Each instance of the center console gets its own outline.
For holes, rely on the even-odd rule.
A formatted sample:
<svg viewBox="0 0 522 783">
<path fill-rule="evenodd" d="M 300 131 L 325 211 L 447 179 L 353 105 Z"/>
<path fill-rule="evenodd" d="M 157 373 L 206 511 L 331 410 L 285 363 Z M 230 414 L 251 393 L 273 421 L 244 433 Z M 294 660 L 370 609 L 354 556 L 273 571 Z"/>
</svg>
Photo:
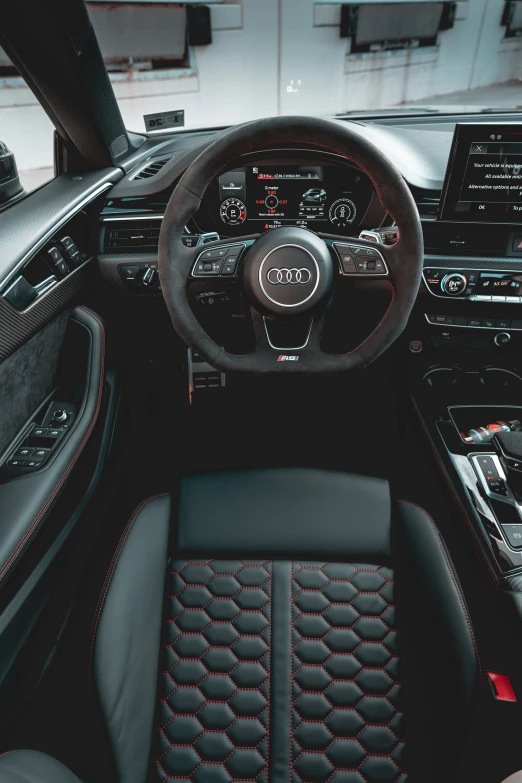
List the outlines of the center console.
<svg viewBox="0 0 522 783">
<path fill-rule="evenodd" d="M 511 575 L 522 569 L 522 368 L 507 363 L 487 364 L 487 356 L 477 355 L 465 361 L 418 365 L 410 386 L 413 405 L 436 455 L 438 464 L 471 525 L 480 547 L 486 552 L 492 568 L 499 574 Z"/>
<path fill-rule="evenodd" d="M 412 374 L 410 389 L 413 405 L 445 480 L 474 537 L 482 562 L 487 561 L 490 573 L 510 579 L 522 572 L 522 131 L 521 123 L 506 124 L 457 124 L 437 219 L 422 222 L 426 251 L 415 335 L 410 343 Z"/>
</svg>

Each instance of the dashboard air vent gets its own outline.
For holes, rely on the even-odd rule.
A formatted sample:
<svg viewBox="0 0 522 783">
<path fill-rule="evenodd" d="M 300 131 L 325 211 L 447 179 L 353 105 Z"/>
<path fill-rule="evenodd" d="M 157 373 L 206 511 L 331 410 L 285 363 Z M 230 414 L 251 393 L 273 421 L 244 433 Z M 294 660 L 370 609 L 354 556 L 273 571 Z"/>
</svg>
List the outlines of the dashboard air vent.
<svg viewBox="0 0 522 783">
<path fill-rule="evenodd" d="M 414 197 L 420 216 L 428 218 L 435 218 L 437 214 L 441 195 L 439 190 L 423 189 L 411 186 L 410 188 Z"/>
<path fill-rule="evenodd" d="M 144 220 L 115 221 L 106 223 L 104 231 L 103 246 L 104 252 L 114 253 L 145 252 L 157 252 L 161 224 L 161 220 Z"/>
<path fill-rule="evenodd" d="M 137 180 L 147 179 L 155 176 L 166 164 L 171 158 L 164 158 L 166 159 L 155 160 L 150 163 L 144 168 L 139 171 L 132 179 Z"/>
<path fill-rule="evenodd" d="M 437 197 L 425 197 L 417 201 L 417 205 L 419 213 L 421 217 L 434 217 L 437 215 L 440 199 Z"/>
</svg>

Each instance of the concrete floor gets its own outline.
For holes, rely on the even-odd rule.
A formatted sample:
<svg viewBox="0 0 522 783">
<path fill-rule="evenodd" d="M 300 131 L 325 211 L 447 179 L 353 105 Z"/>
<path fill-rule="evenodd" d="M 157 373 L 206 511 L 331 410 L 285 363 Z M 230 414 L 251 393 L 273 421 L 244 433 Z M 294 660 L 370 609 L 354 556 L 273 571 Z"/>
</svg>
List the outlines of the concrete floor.
<svg viewBox="0 0 522 783">
<path fill-rule="evenodd" d="M 418 101 L 409 102 L 403 105 L 422 105 L 433 106 L 442 111 L 446 109 L 454 112 L 456 105 L 464 111 L 475 111 L 484 108 L 522 110 L 522 81 L 514 80 L 505 83 L 455 92 L 426 98 Z"/>
</svg>

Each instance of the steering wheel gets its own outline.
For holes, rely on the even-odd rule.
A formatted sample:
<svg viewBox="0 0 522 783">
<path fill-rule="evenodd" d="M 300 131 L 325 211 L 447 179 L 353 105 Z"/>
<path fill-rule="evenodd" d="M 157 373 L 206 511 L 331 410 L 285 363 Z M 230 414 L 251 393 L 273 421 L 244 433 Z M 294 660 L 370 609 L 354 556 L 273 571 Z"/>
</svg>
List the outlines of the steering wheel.
<svg viewBox="0 0 522 783">
<path fill-rule="evenodd" d="M 183 340 L 219 371 L 307 373 L 350 371 L 366 366 L 386 350 L 404 330 L 418 292 L 423 264 L 423 237 L 417 208 L 407 184 L 394 166 L 373 144 L 344 125 L 327 120 L 286 116 L 253 121 L 236 127 L 223 135 L 203 151 L 187 169 L 172 193 L 162 224 L 159 243 L 159 271 L 162 290 L 174 327 Z M 181 243 L 184 227 L 197 211 L 208 187 L 216 175 L 244 154 L 276 147 L 282 144 L 324 150 L 346 158 L 368 175 L 384 208 L 394 220 L 399 230 L 399 240 L 391 247 L 342 236 L 319 235 L 300 227 L 281 227 L 259 234 L 224 240 L 190 248 Z M 336 254 L 352 242 L 359 246 L 377 249 L 383 262 L 381 279 L 386 279 L 391 288 L 391 301 L 381 321 L 357 348 L 339 356 L 323 352 L 320 345 L 326 305 L 331 297 L 339 266 Z M 231 244 L 240 248 L 241 278 L 250 307 L 258 347 L 251 353 L 243 355 L 231 354 L 215 343 L 202 328 L 193 313 L 187 295 L 187 286 L 201 253 L 214 249 L 226 255 Z M 291 323 L 296 317 L 309 316 L 311 325 L 306 346 L 293 350 L 273 349 L 265 327 L 265 318 Z"/>
</svg>

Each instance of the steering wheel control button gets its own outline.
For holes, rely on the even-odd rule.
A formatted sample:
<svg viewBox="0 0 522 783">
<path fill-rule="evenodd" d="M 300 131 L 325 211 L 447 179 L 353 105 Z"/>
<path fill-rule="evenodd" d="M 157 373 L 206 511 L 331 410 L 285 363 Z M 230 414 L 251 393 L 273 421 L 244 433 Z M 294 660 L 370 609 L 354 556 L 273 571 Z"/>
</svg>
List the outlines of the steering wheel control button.
<svg viewBox="0 0 522 783">
<path fill-rule="evenodd" d="M 222 260 L 207 261 L 198 261 L 195 272 L 199 276 L 216 276 L 220 274 L 221 269 L 223 262 Z"/>
<path fill-rule="evenodd" d="M 352 246 L 352 251 L 355 256 L 366 258 L 380 258 L 380 254 L 378 250 L 374 248 L 370 247 L 362 246 Z"/>
<path fill-rule="evenodd" d="M 386 275 L 388 271 L 382 255 L 377 248 L 358 245 L 340 243 L 334 242 L 333 246 L 341 262 L 341 270 L 343 275 L 367 274 L 374 275 Z"/>
<path fill-rule="evenodd" d="M 203 252 L 200 256 L 200 260 L 217 259 L 224 258 L 228 253 L 229 249 L 228 247 L 224 248 L 219 247 L 215 248 Z"/>
<path fill-rule="evenodd" d="M 232 276 L 236 274 L 237 264 L 241 254 L 245 247 L 245 244 L 234 244 L 209 249 L 202 252 L 198 257 L 192 272 L 192 277 L 201 277 Z"/>
<path fill-rule="evenodd" d="M 234 275 L 236 270 L 237 261 L 237 257 L 235 256 L 229 256 L 226 258 L 222 268 L 221 273 L 223 276 L 227 276 Z"/>
<path fill-rule="evenodd" d="M 357 274 L 357 270 L 353 259 L 351 255 L 345 254 L 343 253 L 341 256 L 341 260 L 342 270 L 344 275 L 353 275 Z"/>
<path fill-rule="evenodd" d="M 459 273 L 452 273 L 444 276 L 441 282 L 442 291 L 449 296 L 460 296 L 465 292 L 468 285 L 468 281 L 466 277 Z"/>
</svg>

